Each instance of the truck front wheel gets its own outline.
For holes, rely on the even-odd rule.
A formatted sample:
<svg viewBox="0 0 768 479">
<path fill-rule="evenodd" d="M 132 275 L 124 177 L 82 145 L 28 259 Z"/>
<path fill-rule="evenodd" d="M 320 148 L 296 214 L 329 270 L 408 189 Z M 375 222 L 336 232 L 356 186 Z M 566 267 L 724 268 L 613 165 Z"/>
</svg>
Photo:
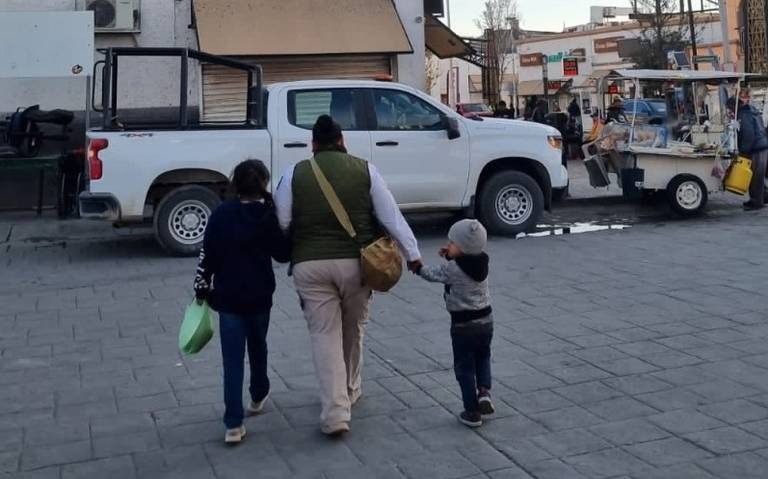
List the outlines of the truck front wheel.
<svg viewBox="0 0 768 479">
<path fill-rule="evenodd" d="M 180 256 L 189 256 L 196 255 L 202 247 L 205 230 L 210 220 L 212 213 L 221 201 L 219 197 L 209 189 L 201 186 L 193 185 L 178 188 L 172 191 L 161 200 L 154 215 L 154 230 L 157 241 L 168 253 Z"/>
<path fill-rule="evenodd" d="M 495 174 L 483 184 L 480 190 L 478 206 L 478 216 L 492 234 L 512 236 L 532 230 L 544 212 L 544 196 L 541 188 L 535 180 L 525 173 L 514 171 L 503 171 Z"/>
</svg>

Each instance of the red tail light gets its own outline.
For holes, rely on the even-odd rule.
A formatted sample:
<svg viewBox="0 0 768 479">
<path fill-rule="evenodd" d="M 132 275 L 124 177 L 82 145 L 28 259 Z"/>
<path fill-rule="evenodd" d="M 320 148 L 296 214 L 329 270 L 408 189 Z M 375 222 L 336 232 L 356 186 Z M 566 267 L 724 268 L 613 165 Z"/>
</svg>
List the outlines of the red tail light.
<svg viewBox="0 0 768 479">
<path fill-rule="evenodd" d="M 91 180 L 98 180 L 102 178 L 103 172 L 102 160 L 99 157 L 99 152 L 107 148 L 108 146 L 108 140 L 104 139 L 93 139 L 89 141 L 88 152 L 88 158 L 90 177 Z"/>
</svg>

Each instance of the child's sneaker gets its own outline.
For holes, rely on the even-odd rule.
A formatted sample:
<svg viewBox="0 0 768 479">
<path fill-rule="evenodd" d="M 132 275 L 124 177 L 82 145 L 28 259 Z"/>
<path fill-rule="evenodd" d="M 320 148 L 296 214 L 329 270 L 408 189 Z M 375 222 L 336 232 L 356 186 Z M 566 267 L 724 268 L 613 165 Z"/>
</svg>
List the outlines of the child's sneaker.
<svg viewBox="0 0 768 479">
<path fill-rule="evenodd" d="M 492 402 L 491 398 L 490 393 L 487 389 L 481 388 L 478 396 L 479 410 L 482 415 L 490 415 L 495 413 L 495 409 Z"/>
<path fill-rule="evenodd" d="M 481 413 L 477 412 L 471 412 L 463 411 L 459 416 L 459 421 L 463 424 L 474 429 L 483 425 Z"/>
<path fill-rule="evenodd" d="M 262 400 L 258 402 L 251 400 L 249 404 L 246 409 L 246 415 L 250 416 L 260 414 L 262 413 L 265 405 L 269 397 L 269 391 L 266 396 Z"/>
<path fill-rule="evenodd" d="M 231 445 L 240 443 L 246 435 L 246 429 L 244 425 L 241 425 L 239 428 L 227 429 L 225 436 L 225 443 Z"/>
</svg>

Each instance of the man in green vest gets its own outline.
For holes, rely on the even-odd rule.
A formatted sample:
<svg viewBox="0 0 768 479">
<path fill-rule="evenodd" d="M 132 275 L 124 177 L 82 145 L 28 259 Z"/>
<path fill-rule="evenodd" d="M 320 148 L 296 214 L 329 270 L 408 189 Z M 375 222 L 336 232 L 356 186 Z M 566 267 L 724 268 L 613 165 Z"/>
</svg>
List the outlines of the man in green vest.
<svg viewBox="0 0 768 479">
<path fill-rule="evenodd" d="M 361 376 L 364 326 L 367 321 L 372 290 L 362 284 L 360 249 L 380 236 L 380 226 L 397 241 L 412 270 L 416 270 L 421 264 L 418 244 L 387 186 L 374 166 L 347 153 L 341 128 L 330 116 L 320 116 L 313 129 L 313 150 L 315 160 L 335 191 L 359 236 L 353 240 L 337 220 L 318 183 L 309 161 L 304 161 L 288 169 L 277 188 L 275 195 L 278 218 L 283 229 L 291 232 L 293 244 L 292 262 L 295 284 L 308 325 L 314 361 L 321 394 L 321 415 L 322 431 L 330 436 L 350 431 L 351 407 L 361 396 Z"/>
</svg>

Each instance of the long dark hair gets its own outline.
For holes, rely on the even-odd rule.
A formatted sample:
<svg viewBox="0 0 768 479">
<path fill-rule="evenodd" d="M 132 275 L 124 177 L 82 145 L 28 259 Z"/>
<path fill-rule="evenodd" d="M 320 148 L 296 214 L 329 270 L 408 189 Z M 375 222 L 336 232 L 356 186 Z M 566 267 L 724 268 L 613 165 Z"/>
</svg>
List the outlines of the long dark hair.
<svg viewBox="0 0 768 479">
<path fill-rule="evenodd" d="M 270 180 L 270 174 L 268 169 L 262 161 L 254 159 L 250 159 L 242 162 L 235 167 L 231 181 L 231 186 L 234 193 L 237 197 L 244 198 L 242 197 L 263 199 L 268 206 L 274 206 L 273 198 L 267 187 Z"/>
</svg>

